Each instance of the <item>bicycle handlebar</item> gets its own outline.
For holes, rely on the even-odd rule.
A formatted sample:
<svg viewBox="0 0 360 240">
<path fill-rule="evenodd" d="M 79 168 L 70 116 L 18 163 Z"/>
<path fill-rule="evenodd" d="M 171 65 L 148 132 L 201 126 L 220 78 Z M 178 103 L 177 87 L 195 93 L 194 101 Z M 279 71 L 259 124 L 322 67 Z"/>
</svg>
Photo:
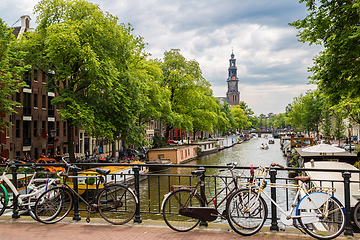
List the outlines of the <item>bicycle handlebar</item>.
<svg viewBox="0 0 360 240">
<path fill-rule="evenodd" d="M 61 158 L 63 162 L 64 162 L 66 166 L 72 169 L 81 170 L 83 170 L 75 165 L 72 165 L 66 161 L 65 162 L 65 158 L 63 157 Z"/>
<path fill-rule="evenodd" d="M 285 167 L 277 163 L 270 163 L 272 164 L 269 166 L 274 167 L 276 166 L 279 167 L 283 169 L 285 169 Z"/>
</svg>

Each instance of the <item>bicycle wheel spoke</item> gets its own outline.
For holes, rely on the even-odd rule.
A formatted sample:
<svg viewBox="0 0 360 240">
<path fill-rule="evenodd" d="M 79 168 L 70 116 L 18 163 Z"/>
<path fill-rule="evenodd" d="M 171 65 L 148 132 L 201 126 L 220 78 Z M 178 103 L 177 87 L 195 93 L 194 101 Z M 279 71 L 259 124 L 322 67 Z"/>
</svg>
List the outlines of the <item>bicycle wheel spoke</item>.
<svg viewBox="0 0 360 240">
<path fill-rule="evenodd" d="M 38 199 L 35 205 L 34 210 L 35 215 L 37 220 L 41 222 L 49 224 L 49 223 L 53 223 L 58 222 L 65 218 L 70 211 L 72 207 L 73 201 L 72 195 L 65 189 L 61 187 L 57 188 L 54 188 L 47 191 L 42 194 Z"/>
<path fill-rule="evenodd" d="M 323 203 L 318 209 L 306 209 L 305 207 L 301 207 L 302 202 L 299 203 L 297 215 L 300 216 L 299 221 L 302 226 L 307 233 L 312 236 L 319 239 L 331 239 L 336 237 L 341 234 L 344 228 L 345 224 L 345 213 L 343 208 L 341 204 L 338 200 L 331 196 L 328 200 Z M 321 194 L 327 194 L 325 193 L 318 192 L 309 195 L 309 198 L 315 198 Z"/>
<path fill-rule="evenodd" d="M 120 185 L 114 184 L 104 189 L 99 195 L 98 200 L 98 209 L 101 216 L 107 221 L 113 224 L 118 224 L 116 225 L 124 224 L 130 221 L 134 217 L 136 209 L 136 200 L 132 193 L 125 187 Z"/>
<path fill-rule="evenodd" d="M 176 191 L 169 195 L 164 204 L 163 211 L 163 217 L 167 225 L 173 230 L 183 232 L 188 231 L 196 227 L 200 221 L 200 220 L 191 217 L 185 216 L 180 214 L 180 211 L 189 207 L 199 207 L 203 206 L 202 202 L 197 194 L 190 198 L 191 194 L 191 190 L 187 190 L 183 189 L 185 190 L 180 190 Z"/>
<path fill-rule="evenodd" d="M 252 235 L 259 231 L 264 223 L 266 219 L 267 215 L 267 208 L 265 203 L 263 199 L 254 192 L 244 189 L 238 191 L 233 195 L 230 198 L 227 205 L 228 219 L 229 224 L 234 231 L 242 235 Z"/>
</svg>

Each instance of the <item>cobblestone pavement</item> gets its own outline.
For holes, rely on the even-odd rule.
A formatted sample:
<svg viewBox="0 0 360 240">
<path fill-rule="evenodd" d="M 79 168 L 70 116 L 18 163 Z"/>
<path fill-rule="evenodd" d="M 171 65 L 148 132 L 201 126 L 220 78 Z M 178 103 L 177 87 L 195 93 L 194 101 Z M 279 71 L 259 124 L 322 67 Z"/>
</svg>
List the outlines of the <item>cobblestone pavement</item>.
<svg viewBox="0 0 360 240">
<path fill-rule="evenodd" d="M 21 218 L 16 220 L 8 218 L 0 217 L 0 240 L 38 239 L 55 240 L 73 240 L 77 239 L 96 240 L 117 240 L 122 239 L 131 240 L 135 239 L 144 240 L 166 240 L 170 239 L 179 240 L 232 240 L 247 239 L 251 240 L 270 239 L 274 240 L 293 239 L 314 239 L 309 236 L 303 234 L 299 231 L 295 229 L 286 229 L 286 231 L 275 232 L 271 232 L 265 227 L 258 233 L 252 236 L 246 237 L 239 235 L 232 231 L 228 225 L 224 224 L 209 224 L 209 227 L 200 227 L 190 231 L 182 233 L 174 231 L 167 227 L 163 221 L 145 221 L 140 224 L 129 224 L 117 226 L 106 223 L 100 219 L 91 219 L 91 223 L 86 223 L 85 219 L 78 222 L 64 221 L 54 224 L 42 224 L 30 219 Z M 342 234 L 338 239 L 360 239 L 360 235 L 355 234 L 355 237 L 347 237 Z"/>
</svg>

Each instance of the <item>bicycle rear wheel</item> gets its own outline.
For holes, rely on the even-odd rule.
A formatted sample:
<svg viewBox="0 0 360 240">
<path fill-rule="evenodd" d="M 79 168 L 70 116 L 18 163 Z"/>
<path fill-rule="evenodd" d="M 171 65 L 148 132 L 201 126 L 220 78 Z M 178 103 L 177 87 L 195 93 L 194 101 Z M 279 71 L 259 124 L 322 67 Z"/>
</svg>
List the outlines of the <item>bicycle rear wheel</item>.
<svg viewBox="0 0 360 240">
<path fill-rule="evenodd" d="M 229 224 L 233 230 L 237 233 L 245 236 L 249 236 L 255 234 L 260 230 L 264 223 L 267 217 L 268 211 L 267 206 L 263 198 L 253 191 L 246 189 L 241 189 L 231 195 L 227 203 L 227 208 L 226 206 L 227 214 L 227 219 Z"/>
<path fill-rule="evenodd" d="M 63 187 L 56 187 L 44 192 L 38 199 L 35 205 L 34 211 L 37 221 L 47 224 L 50 224 L 58 222 L 65 218 L 72 208 L 73 202 L 73 197 L 70 191 Z"/>
<path fill-rule="evenodd" d="M 360 227 L 360 201 L 358 201 L 354 207 L 353 214 L 353 218 L 354 222 L 359 229 Z"/>
<path fill-rule="evenodd" d="M 117 184 L 112 184 L 103 189 L 100 193 L 98 199 L 98 210 L 101 216 L 108 222 L 113 224 L 118 225 L 124 224 L 128 222 L 134 217 L 136 210 L 136 201 L 137 203 L 136 197 L 127 187 Z"/>
<path fill-rule="evenodd" d="M 345 213 L 344 208 L 340 202 L 334 197 L 326 193 L 320 192 L 314 192 L 305 197 L 301 199 L 297 207 L 297 216 L 300 216 L 298 220 L 301 225 L 308 234 L 315 238 L 320 239 L 332 239 L 338 236 L 343 232 L 345 225 Z"/>
<path fill-rule="evenodd" d="M 2 185 L 1 184 L 0 191 L 0 217 L 3 214 L 6 208 L 8 199 L 8 195 L 6 191 L 4 190 Z"/>
<path fill-rule="evenodd" d="M 165 200 L 163 207 L 163 217 L 167 225 L 173 230 L 181 232 L 185 232 L 190 230 L 194 228 L 199 224 L 200 220 L 182 215 L 179 214 L 180 210 L 189 207 L 200 207 L 204 206 L 202 201 L 199 196 L 200 195 L 195 195 L 190 199 L 191 194 L 191 190 L 183 189 L 182 190 L 178 190 L 170 194 Z"/>
<path fill-rule="evenodd" d="M 43 192 L 40 192 L 35 195 L 28 197 L 27 201 L 26 208 L 27 209 L 30 216 L 35 220 L 37 220 L 34 211 L 35 206 L 38 196 Z M 44 188 L 45 189 L 46 185 L 46 183 L 45 183 L 38 185 L 37 188 L 38 189 Z M 54 187 L 56 187 L 56 184 L 53 184 L 48 186 L 48 188 L 49 189 L 44 190 L 45 193 L 45 191 Z M 31 193 L 32 191 L 28 192 Z"/>
</svg>

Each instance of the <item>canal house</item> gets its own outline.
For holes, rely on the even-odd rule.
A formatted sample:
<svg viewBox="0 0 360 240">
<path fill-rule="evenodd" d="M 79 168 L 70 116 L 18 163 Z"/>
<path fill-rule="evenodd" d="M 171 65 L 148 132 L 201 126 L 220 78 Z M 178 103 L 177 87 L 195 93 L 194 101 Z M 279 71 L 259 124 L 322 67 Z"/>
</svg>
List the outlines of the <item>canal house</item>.
<svg viewBox="0 0 360 240">
<path fill-rule="evenodd" d="M 194 159 L 198 156 L 197 151 L 197 145 L 178 145 L 176 146 L 166 147 L 162 148 L 158 148 L 149 150 L 148 154 L 149 162 L 154 161 L 160 159 L 169 159 L 174 164 L 178 164 L 190 161 Z"/>
</svg>

